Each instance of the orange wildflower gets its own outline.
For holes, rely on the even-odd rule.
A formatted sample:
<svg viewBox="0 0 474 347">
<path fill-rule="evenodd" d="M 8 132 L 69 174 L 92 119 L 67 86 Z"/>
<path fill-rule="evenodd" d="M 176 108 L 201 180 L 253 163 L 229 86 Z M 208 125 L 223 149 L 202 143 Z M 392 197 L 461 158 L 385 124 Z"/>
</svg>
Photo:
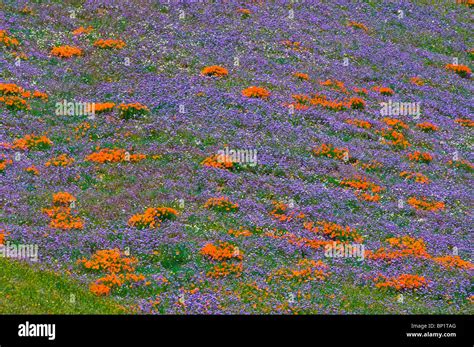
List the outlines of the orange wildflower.
<svg viewBox="0 0 474 347">
<path fill-rule="evenodd" d="M 310 78 L 308 74 L 299 72 L 296 72 L 292 75 L 298 79 L 303 80 L 309 80 Z"/>
<path fill-rule="evenodd" d="M 399 176 L 409 180 L 413 180 L 418 183 L 421 183 L 426 184 L 430 182 L 429 178 L 421 173 L 415 172 L 402 171 Z"/>
<path fill-rule="evenodd" d="M 407 274 L 403 274 L 396 277 L 388 278 L 382 275 L 375 278 L 374 279 L 375 284 L 376 288 L 392 288 L 398 291 L 403 290 L 412 290 L 427 286 L 428 282 L 424 277 L 416 275 Z"/>
<path fill-rule="evenodd" d="M 76 36 L 84 34 L 88 34 L 92 32 L 93 31 L 93 27 L 91 26 L 89 26 L 85 28 L 82 26 L 78 27 L 80 28 L 75 29 L 72 33 L 75 37 Z"/>
<path fill-rule="evenodd" d="M 324 262 L 320 261 L 316 261 L 311 259 L 303 259 L 298 261 L 295 268 L 282 268 L 277 270 L 268 277 L 267 281 L 279 281 L 283 280 L 288 281 L 295 281 L 298 283 L 302 283 L 319 280 L 320 281 L 327 279 L 331 273 L 327 271 L 328 266 Z"/>
<path fill-rule="evenodd" d="M 441 265 L 444 267 L 449 269 L 454 268 L 470 270 L 474 270 L 474 264 L 468 261 L 463 260 L 458 256 L 454 256 L 448 255 L 446 256 L 436 257 L 432 260 Z"/>
<path fill-rule="evenodd" d="M 349 27 L 353 27 L 355 28 L 364 30 L 366 32 L 370 31 L 369 30 L 369 28 L 364 24 L 359 22 L 353 21 L 349 21 L 348 24 Z"/>
<path fill-rule="evenodd" d="M 208 199 L 204 205 L 205 208 L 212 209 L 219 211 L 228 212 L 234 212 L 238 210 L 240 206 L 236 203 L 231 202 L 229 198 L 225 197 L 218 197 L 216 198 L 212 198 Z"/>
<path fill-rule="evenodd" d="M 410 82 L 413 84 L 417 85 L 418 86 L 423 86 L 425 83 L 425 81 L 419 77 L 418 76 L 410 78 Z"/>
<path fill-rule="evenodd" d="M 467 66 L 463 65 L 447 64 L 445 67 L 446 70 L 455 72 L 457 74 L 461 77 L 465 78 L 469 78 L 472 73 L 471 69 Z"/>
<path fill-rule="evenodd" d="M 6 30 L 0 30 L 0 43 L 1 43 L 7 47 L 15 47 L 19 45 L 19 41 L 16 38 L 9 36 Z"/>
<path fill-rule="evenodd" d="M 80 48 L 67 45 L 63 46 L 57 46 L 53 48 L 52 47 L 51 53 L 54 57 L 55 56 L 62 58 L 70 58 L 74 56 L 81 56 L 83 53 L 81 49 Z"/>
<path fill-rule="evenodd" d="M 220 262 L 222 263 L 215 264 L 211 270 L 206 273 L 207 276 L 211 278 L 218 278 L 225 277 L 230 275 L 234 275 L 238 277 L 239 277 L 243 270 L 243 266 L 242 263 L 234 264 L 233 264 L 226 262 Z"/>
<path fill-rule="evenodd" d="M 234 166 L 232 160 L 229 156 L 223 155 L 213 155 L 209 157 L 208 157 L 201 162 L 202 165 L 208 167 L 212 167 L 220 169 L 228 170 L 232 170 Z"/>
<path fill-rule="evenodd" d="M 429 122 L 422 122 L 424 123 L 419 123 L 415 126 L 417 127 L 423 131 L 429 132 L 434 131 L 438 131 L 439 129 L 439 127 Z"/>
<path fill-rule="evenodd" d="M 390 96 L 394 95 L 394 91 L 390 88 L 388 87 L 378 86 L 374 86 L 372 89 L 372 90 L 377 92 L 381 94 L 381 95 Z"/>
<path fill-rule="evenodd" d="M 39 171 L 37 167 L 34 165 L 33 165 L 29 166 L 29 167 L 25 169 L 25 171 L 34 175 L 39 175 Z"/>
<path fill-rule="evenodd" d="M 94 106 L 94 112 L 100 114 L 98 113 L 103 113 L 112 111 L 115 106 L 115 103 L 111 102 L 106 102 L 104 103 L 95 103 Z"/>
<path fill-rule="evenodd" d="M 202 69 L 201 71 L 201 75 L 206 76 L 219 77 L 223 77 L 228 75 L 228 71 L 226 68 L 216 65 L 212 65 L 214 66 L 209 66 Z"/>
<path fill-rule="evenodd" d="M 440 210 L 444 210 L 445 206 L 444 202 L 430 200 L 425 197 L 417 198 L 412 196 L 408 198 L 407 203 L 411 206 L 418 210 L 422 210 L 436 212 Z"/>
<path fill-rule="evenodd" d="M 147 155 L 138 153 L 139 154 L 131 154 L 123 149 L 116 149 L 104 148 L 92 153 L 85 158 L 84 160 L 99 163 L 108 163 L 131 162 L 138 162 L 145 159 Z"/>
<path fill-rule="evenodd" d="M 341 148 L 335 147 L 331 144 L 323 144 L 317 148 L 313 149 L 313 153 L 317 156 L 326 157 L 341 160 L 347 160 L 349 156 L 349 152 L 347 148 Z"/>
<path fill-rule="evenodd" d="M 150 111 L 148 107 L 137 102 L 133 103 L 126 104 L 122 103 L 118 107 L 120 114 L 121 117 L 125 119 L 130 119 L 139 116 L 147 114 Z"/>
<path fill-rule="evenodd" d="M 413 161 L 423 163 L 429 163 L 433 160 L 433 156 L 430 153 L 426 152 L 415 151 L 415 152 L 407 154 L 410 161 Z"/>
<path fill-rule="evenodd" d="M 37 150 L 43 150 L 48 149 L 54 144 L 48 137 L 44 136 L 37 136 L 33 134 L 23 136 L 25 137 L 18 139 L 13 140 L 13 148 L 24 150 L 28 149 Z"/>
<path fill-rule="evenodd" d="M 304 227 L 305 229 L 315 233 L 321 233 L 333 240 L 341 242 L 351 242 L 362 243 L 363 237 L 358 233 L 356 229 L 352 228 L 349 226 L 343 226 L 336 223 L 331 222 L 327 221 L 317 221 L 316 223 L 312 222 L 305 222 Z"/>
<path fill-rule="evenodd" d="M 123 40 L 117 39 L 98 39 L 94 44 L 95 47 L 98 47 L 104 49 L 120 49 L 125 48 L 126 44 Z"/>
<path fill-rule="evenodd" d="M 455 123 L 457 123 L 462 126 L 465 127 L 474 127 L 474 121 L 471 120 L 466 118 L 457 118 L 456 120 L 455 118 Z"/>
<path fill-rule="evenodd" d="M 243 90 L 242 91 L 242 95 L 246 97 L 253 98 L 260 98 L 265 99 L 269 97 L 270 96 L 270 92 L 264 88 L 262 87 L 251 86 Z"/>
<path fill-rule="evenodd" d="M 402 121 L 398 119 L 385 117 L 382 121 L 389 126 L 396 129 L 400 130 L 404 129 L 408 129 L 409 127 L 407 124 Z"/>
<path fill-rule="evenodd" d="M 53 158 L 52 158 L 48 161 L 45 164 L 46 167 L 53 166 L 59 167 L 57 166 L 65 167 L 70 166 L 75 160 L 74 158 L 70 157 L 66 154 L 62 154 L 58 156 Z"/>
<path fill-rule="evenodd" d="M 128 224 L 133 227 L 140 229 L 149 228 L 155 228 L 160 226 L 163 221 L 168 220 L 172 220 L 176 218 L 179 213 L 175 209 L 167 207 L 158 207 L 156 208 L 147 208 L 143 214 L 138 214 L 134 215 L 129 219 Z"/>
<path fill-rule="evenodd" d="M 204 246 L 202 248 L 200 252 L 203 255 L 215 261 L 221 261 L 234 259 L 243 260 L 243 254 L 238 248 L 231 244 L 226 242 L 220 242 L 215 245 L 212 243 L 208 243 Z"/>
<path fill-rule="evenodd" d="M 360 128 L 369 129 L 373 126 L 372 125 L 370 122 L 360 119 L 349 119 L 345 121 L 348 124 L 354 125 Z"/>
</svg>

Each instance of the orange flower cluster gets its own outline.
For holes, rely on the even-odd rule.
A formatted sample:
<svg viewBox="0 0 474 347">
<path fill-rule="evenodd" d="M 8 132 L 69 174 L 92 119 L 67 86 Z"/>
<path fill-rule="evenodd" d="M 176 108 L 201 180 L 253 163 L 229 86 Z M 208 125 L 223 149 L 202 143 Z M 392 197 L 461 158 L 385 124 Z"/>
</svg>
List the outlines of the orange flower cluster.
<svg viewBox="0 0 474 347">
<path fill-rule="evenodd" d="M 406 274 L 402 274 L 402 275 L 395 277 L 388 278 L 382 275 L 378 276 L 374 280 L 376 288 L 392 288 L 398 291 L 403 290 L 414 290 L 428 285 L 428 281 L 424 277 L 416 275 Z"/>
<path fill-rule="evenodd" d="M 107 274 L 90 285 L 90 291 L 97 295 L 108 295 L 114 287 L 120 287 L 125 284 L 130 283 L 135 283 L 146 280 L 143 275 L 137 275 L 135 272 L 136 265 L 138 261 L 136 258 L 123 256 L 118 249 L 108 249 L 104 250 L 98 250 L 89 260 L 84 258 L 77 261 L 78 265 L 82 265 L 85 269 L 105 273 Z"/>
<path fill-rule="evenodd" d="M 201 71 L 201 75 L 206 76 L 219 77 L 223 77 L 228 75 L 228 71 L 226 68 L 216 65 L 212 65 L 214 66 L 209 66 L 202 69 Z"/>
<path fill-rule="evenodd" d="M 316 94 L 310 101 L 312 105 L 316 105 L 335 111 L 339 111 L 344 110 L 348 107 L 347 106 L 343 101 L 335 100 L 330 100 L 324 95 Z"/>
<path fill-rule="evenodd" d="M 117 149 L 103 148 L 89 155 L 84 160 L 99 163 L 108 163 L 131 162 L 138 162 L 145 159 L 147 155 L 138 153 L 139 154 L 129 154 L 123 149 Z"/>
<path fill-rule="evenodd" d="M 155 228 L 160 227 L 161 223 L 166 220 L 172 220 L 176 218 L 178 214 L 178 211 L 172 208 L 166 207 L 159 207 L 155 208 L 147 208 L 143 214 L 138 214 L 134 215 L 129 219 L 128 224 L 133 227 L 140 229 L 151 228 Z"/>
<path fill-rule="evenodd" d="M 400 177 L 402 177 L 408 180 L 413 180 L 418 183 L 426 184 L 430 183 L 430 181 L 428 177 L 423 174 L 418 172 L 413 172 L 403 171 L 400 173 Z"/>
<path fill-rule="evenodd" d="M 457 123 L 462 126 L 465 127 L 474 127 L 474 121 L 471 120 L 466 118 L 457 118 L 456 120 L 455 118 L 455 123 Z"/>
<path fill-rule="evenodd" d="M 363 243 L 363 237 L 358 233 L 356 229 L 352 228 L 349 226 L 343 226 L 336 223 L 325 221 L 317 221 L 316 223 L 312 222 L 305 222 L 304 227 L 305 229 L 315 233 L 321 233 L 333 240 L 341 242 L 350 242 Z"/>
<path fill-rule="evenodd" d="M 227 170 L 232 170 L 234 166 L 232 160 L 229 156 L 223 155 L 212 155 L 212 156 L 205 158 L 201 163 L 203 166 L 210 167 Z"/>
<path fill-rule="evenodd" d="M 5 230 L 0 230 L 0 245 L 3 245 L 5 241 L 6 236 L 7 234 Z"/>
<path fill-rule="evenodd" d="M 150 112 L 148 107 L 137 102 L 133 103 L 125 104 L 123 103 L 118 106 L 119 112 L 121 117 L 125 119 L 135 118 L 137 116 L 144 115 Z"/>
<path fill-rule="evenodd" d="M 81 56 L 83 53 L 81 49 L 77 47 L 66 45 L 62 46 L 57 46 L 52 48 L 51 53 L 54 57 L 55 56 L 62 58 L 70 58 L 74 56 Z"/>
<path fill-rule="evenodd" d="M 265 233 L 265 236 L 274 239 L 282 239 L 287 241 L 291 244 L 300 247 L 307 247 L 313 249 L 318 249 L 325 246 L 329 244 L 333 244 L 335 242 L 332 240 L 310 239 L 310 238 L 296 236 L 294 233 L 290 233 L 284 232 L 274 229 L 273 231 L 269 231 Z"/>
<path fill-rule="evenodd" d="M 287 48 L 292 49 L 296 51 L 301 51 L 305 50 L 302 46 L 301 42 L 297 41 L 284 40 L 283 42 L 282 40 L 282 45 L 283 45 Z"/>
<path fill-rule="evenodd" d="M 433 156 L 430 153 L 426 152 L 415 151 L 415 152 L 407 154 L 410 161 L 418 162 L 423 163 L 429 163 L 433 160 Z"/>
<path fill-rule="evenodd" d="M 410 82 L 413 84 L 417 85 L 418 86 L 423 86 L 425 83 L 425 81 L 419 77 L 418 76 L 410 78 Z"/>
<path fill-rule="evenodd" d="M 335 147 L 331 144 L 323 144 L 317 148 L 313 149 L 313 153 L 317 156 L 326 157 L 341 160 L 348 160 L 349 156 L 349 152 L 347 148 L 341 148 Z"/>
<path fill-rule="evenodd" d="M 269 97 L 270 96 L 270 92 L 266 89 L 262 87 L 252 86 L 242 90 L 242 95 L 246 97 L 253 98 L 258 98 L 265 99 Z"/>
<path fill-rule="evenodd" d="M 48 137 L 44 136 L 37 136 L 33 134 L 29 134 L 19 139 L 15 139 L 13 142 L 13 148 L 24 150 L 28 149 L 35 150 L 45 150 L 50 148 L 54 144 Z"/>
<path fill-rule="evenodd" d="M 82 26 L 78 27 L 80 28 L 75 29 L 72 33 L 75 37 L 76 36 L 84 34 L 88 34 L 92 32 L 93 31 L 93 27 L 91 26 L 89 26 L 85 28 Z"/>
<path fill-rule="evenodd" d="M 76 201 L 76 198 L 67 192 L 59 192 L 53 195 L 53 207 L 48 209 L 43 209 L 43 212 L 48 215 L 51 219 L 49 226 L 52 228 L 64 230 L 77 229 L 82 229 L 84 225 L 80 217 L 73 216 L 71 212 L 71 204 Z"/>
<path fill-rule="evenodd" d="M 333 99 L 335 100 L 328 99 L 325 95 L 319 94 L 315 94 L 311 97 L 304 95 L 300 94 L 296 94 L 291 96 L 297 102 L 288 104 L 296 109 L 307 109 L 311 106 L 319 106 L 335 111 L 340 111 L 348 109 L 361 109 L 365 108 L 365 102 L 363 99 L 355 97 L 349 99 L 341 100 Z"/>
<path fill-rule="evenodd" d="M 371 202 L 379 202 L 381 198 L 379 194 L 384 188 L 370 181 L 366 177 L 358 176 L 354 177 L 356 178 L 349 179 L 345 179 L 339 182 L 340 186 L 348 187 L 356 190 L 356 196 L 361 199 Z"/>
<path fill-rule="evenodd" d="M 368 94 L 368 90 L 365 88 L 361 88 L 356 87 L 352 88 L 353 91 L 358 94 L 362 95 L 366 95 Z"/>
<path fill-rule="evenodd" d="M 369 129 L 373 126 L 372 125 L 370 122 L 360 119 L 349 119 L 345 121 L 345 123 L 350 124 L 356 126 L 360 128 Z"/>
<path fill-rule="evenodd" d="M 447 256 L 435 257 L 434 256 L 433 261 L 442 266 L 449 269 L 456 268 L 460 269 L 473 270 L 474 268 L 474 264 L 471 263 L 462 259 L 458 256 L 454 256 L 448 255 Z"/>
<path fill-rule="evenodd" d="M 0 30 L 0 43 L 1 43 L 7 47 L 15 47 L 19 45 L 19 41 L 16 38 L 9 36 L 6 30 Z"/>
<path fill-rule="evenodd" d="M 104 103 L 95 103 L 94 106 L 94 112 L 98 114 L 112 111 L 115 106 L 115 103 L 111 102 L 106 102 Z"/>
<path fill-rule="evenodd" d="M 323 86 L 327 86 L 332 87 L 333 90 L 340 91 L 343 93 L 347 94 L 348 92 L 346 87 L 345 86 L 344 82 L 337 80 L 333 80 L 329 79 L 325 81 L 320 81 L 319 84 Z"/>
<path fill-rule="evenodd" d="M 30 92 L 32 91 L 26 91 L 21 87 L 13 83 L 0 83 L 0 103 L 2 103 L 11 109 L 16 110 L 27 110 L 31 109 L 30 105 L 25 99 L 35 98 L 44 100 L 45 102 L 48 98 L 48 94 L 38 91 Z"/>
<path fill-rule="evenodd" d="M 12 164 L 13 163 L 11 159 L 8 159 L 2 155 L 2 157 L 0 157 L 0 173 L 3 173 L 7 166 Z"/>
<path fill-rule="evenodd" d="M 24 170 L 27 172 L 32 174 L 33 175 L 39 175 L 39 171 L 37 167 L 34 165 L 32 165 L 28 167 Z"/>
<path fill-rule="evenodd" d="M 5 105 L 8 108 L 12 110 L 30 110 L 31 108 L 27 101 L 20 97 L 16 96 L 0 96 L 0 103 Z"/>
<path fill-rule="evenodd" d="M 217 261 L 220 263 L 215 265 L 211 268 L 213 269 L 206 273 L 208 277 L 215 278 L 223 277 L 228 275 L 233 274 L 239 277 L 243 269 L 242 262 L 235 264 L 228 261 L 234 260 L 238 260 L 242 261 L 243 255 L 241 251 L 236 247 L 229 243 L 225 242 L 220 242 L 216 245 L 210 243 L 206 244 L 200 251 L 199 253 L 213 261 Z"/>
<path fill-rule="evenodd" d="M 124 48 L 126 44 L 123 40 L 115 39 L 98 39 L 94 44 L 95 47 L 98 47 L 104 49 L 120 49 Z"/>
<path fill-rule="evenodd" d="M 310 78 L 308 74 L 299 72 L 296 72 L 292 75 L 298 79 L 303 80 L 309 80 Z"/>
<path fill-rule="evenodd" d="M 240 206 L 236 203 L 231 202 L 229 198 L 225 197 L 218 197 L 216 198 L 212 198 L 208 199 L 204 205 L 205 208 L 212 209 L 219 211 L 226 212 L 234 212 L 238 210 Z"/>
<path fill-rule="evenodd" d="M 354 97 L 352 98 L 350 98 L 348 102 L 348 107 L 352 109 L 364 109 L 366 104 L 364 100 L 360 98 Z"/>
<path fill-rule="evenodd" d="M 349 21 L 348 24 L 349 27 L 353 27 L 355 28 L 364 30 L 366 32 L 370 31 L 369 30 L 369 28 L 364 24 L 359 22 L 353 21 Z"/>
<path fill-rule="evenodd" d="M 240 227 L 239 229 L 229 229 L 228 234 L 232 235 L 236 237 L 248 237 L 253 235 L 253 232 L 248 229 Z"/>
<path fill-rule="evenodd" d="M 301 219 L 305 217 L 306 216 L 302 213 L 298 213 L 295 211 L 287 212 L 287 211 L 289 207 L 286 203 L 274 201 L 273 203 L 274 207 L 272 211 L 270 213 L 271 216 L 282 222 L 288 222 L 292 220 L 296 217 L 297 219 Z"/>
<path fill-rule="evenodd" d="M 5 95 L 18 95 L 23 93 L 24 91 L 25 90 L 21 87 L 13 83 L 0 83 L 0 94 Z"/>
<path fill-rule="evenodd" d="M 445 67 L 446 70 L 455 72 L 457 74 L 461 77 L 465 78 L 469 78 L 472 73 L 471 69 L 467 66 L 463 65 L 447 64 Z"/>
<path fill-rule="evenodd" d="M 416 239 L 410 236 L 404 236 L 400 237 L 393 237 L 386 240 L 390 246 L 388 248 L 382 247 L 374 252 L 369 250 L 365 251 L 365 256 L 367 259 L 380 260 L 391 261 L 397 259 L 408 257 L 423 258 L 431 258 L 426 249 L 426 245 L 423 239 Z"/>
<path fill-rule="evenodd" d="M 382 247 L 374 252 L 368 250 L 364 253 L 367 259 L 390 261 L 397 259 L 411 257 L 429 260 L 431 260 L 440 265 L 447 268 L 454 268 L 470 270 L 474 268 L 474 264 L 471 263 L 462 259 L 458 256 L 446 255 L 447 256 L 434 257 L 428 253 L 425 242 L 422 238 L 417 239 L 410 236 L 403 236 L 401 237 L 394 237 L 387 239 L 389 246 L 388 248 Z"/>
<path fill-rule="evenodd" d="M 75 160 L 74 158 L 70 157 L 66 154 L 62 154 L 58 156 L 53 158 L 52 158 L 48 161 L 45 164 L 46 167 L 53 166 L 59 167 L 57 166 L 66 167 L 72 165 L 72 164 Z"/>
<path fill-rule="evenodd" d="M 69 206 L 72 202 L 77 200 L 73 195 L 67 192 L 59 192 L 54 194 L 53 195 L 53 204 L 57 206 Z"/>
<path fill-rule="evenodd" d="M 390 96 L 394 95 L 394 91 L 390 88 L 388 87 L 378 86 L 374 86 L 372 89 L 372 90 L 377 92 L 381 94 L 381 95 Z"/>
<path fill-rule="evenodd" d="M 250 15 L 251 13 L 252 12 L 248 9 L 242 8 L 241 8 L 236 11 L 244 15 Z"/>
<path fill-rule="evenodd" d="M 445 206 L 444 202 L 438 201 L 434 201 L 430 200 L 425 197 L 423 197 L 417 198 L 412 196 L 408 198 L 407 203 L 414 208 L 418 210 L 420 210 L 436 212 L 440 210 L 444 210 Z"/>
<path fill-rule="evenodd" d="M 283 280 L 288 281 L 294 281 L 298 283 L 304 283 L 317 280 L 322 281 L 328 278 L 331 273 L 327 271 L 328 266 L 324 262 L 320 261 L 316 261 L 312 259 L 300 259 L 297 264 L 295 268 L 282 268 L 277 270 L 269 276 L 267 280 L 270 282 L 276 280 L 274 281 L 279 281 Z"/>
<path fill-rule="evenodd" d="M 429 132 L 434 131 L 438 131 L 439 129 L 439 127 L 429 122 L 422 122 L 424 123 L 419 123 L 415 126 L 417 127 L 423 131 Z"/>
<path fill-rule="evenodd" d="M 385 117 L 382 121 L 389 126 L 393 128 L 398 130 L 409 129 L 409 126 L 405 123 L 402 121 L 398 119 Z"/>
<path fill-rule="evenodd" d="M 364 170 L 369 171 L 374 171 L 379 169 L 383 167 L 383 164 L 375 160 L 371 160 L 367 162 L 357 161 L 352 166 L 359 167 Z"/>
<path fill-rule="evenodd" d="M 206 244 L 201 250 L 200 253 L 205 256 L 215 261 L 219 261 L 235 259 L 242 260 L 243 258 L 243 254 L 238 248 L 231 244 L 226 242 L 220 242 L 216 245 L 210 243 Z"/>
<path fill-rule="evenodd" d="M 467 171 L 470 172 L 474 171 L 474 165 L 468 161 L 463 159 L 459 160 L 455 160 L 457 161 L 450 160 L 447 165 L 454 168 L 463 169 Z"/>
<path fill-rule="evenodd" d="M 236 277 L 240 276 L 243 270 L 243 266 L 242 263 L 234 264 L 226 262 L 222 262 L 215 265 L 214 265 L 212 269 L 206 273 L 207 276 L 211 278 L 219 278 L 231 275 L 235 275 Z"/>
</svg>

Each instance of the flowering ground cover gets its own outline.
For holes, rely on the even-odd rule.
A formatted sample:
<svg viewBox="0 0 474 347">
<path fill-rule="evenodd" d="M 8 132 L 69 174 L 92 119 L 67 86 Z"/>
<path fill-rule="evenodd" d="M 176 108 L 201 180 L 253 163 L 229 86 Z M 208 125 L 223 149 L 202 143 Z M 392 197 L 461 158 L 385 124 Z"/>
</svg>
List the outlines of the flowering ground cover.
<svg viewBox="0 0 474 347">
<path fill-rule="evenodd" d="M 108 1 L 34 2 L 6 0 L 0 6 L 0 255 L 7 258 L 0 261 L 0 313 L 282 314 L 456 314 L 473 312 L 471 241 L 472 222 L 473 126 L 472 81 L 473 43 L 469 5 L 454 2 L 349 0 L 302 2 L 238 2 Z M 17 260 L 24 245 L 26 259 Z"/>
</svg>

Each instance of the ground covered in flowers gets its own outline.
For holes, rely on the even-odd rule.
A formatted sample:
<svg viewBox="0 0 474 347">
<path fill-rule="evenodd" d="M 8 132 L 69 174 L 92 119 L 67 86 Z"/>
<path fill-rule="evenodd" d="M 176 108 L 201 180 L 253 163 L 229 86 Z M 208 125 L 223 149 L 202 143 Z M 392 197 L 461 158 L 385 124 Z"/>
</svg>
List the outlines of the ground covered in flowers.
<svg viewBox="0 0 474 347">
<path fill-rule="evenodd" d="M 39 264 L 29 264 L 36 271 L 50 270 L 103 300 L 119 304 L 124 312 L 164 314 L 265 313 L 314 314 L 355 313 L 472 313 L 470 233 L 472 226 L 472 74 L 473 44 L 468 7 L 460 4 L 426 5 L 421 1 L 337 1 L 304 3 L 228 2 L 224 4 L 146 1 L 1 2 L 0 10 L 0 244 L 38 244 Z M 327 246 L 364 245 L 364 259 L 326 256 Z M 218 150 L 256 150 L 256 162 L 251 164 L 219 159 Z M 419 103 L 419 114 L 381 114 L 381 102 Z M 57 102 L 95 103 L 95 115 L 59 112 Z M 37 300 L 63 300 L 72 294 L 69 286 L 52 297 L 40 296 Z M 1 286 L 2 301 L 19 294 L 11 287 L 7 296 Z M 25 302 L 20 313 L 34 312 Z"/>
</svg>

